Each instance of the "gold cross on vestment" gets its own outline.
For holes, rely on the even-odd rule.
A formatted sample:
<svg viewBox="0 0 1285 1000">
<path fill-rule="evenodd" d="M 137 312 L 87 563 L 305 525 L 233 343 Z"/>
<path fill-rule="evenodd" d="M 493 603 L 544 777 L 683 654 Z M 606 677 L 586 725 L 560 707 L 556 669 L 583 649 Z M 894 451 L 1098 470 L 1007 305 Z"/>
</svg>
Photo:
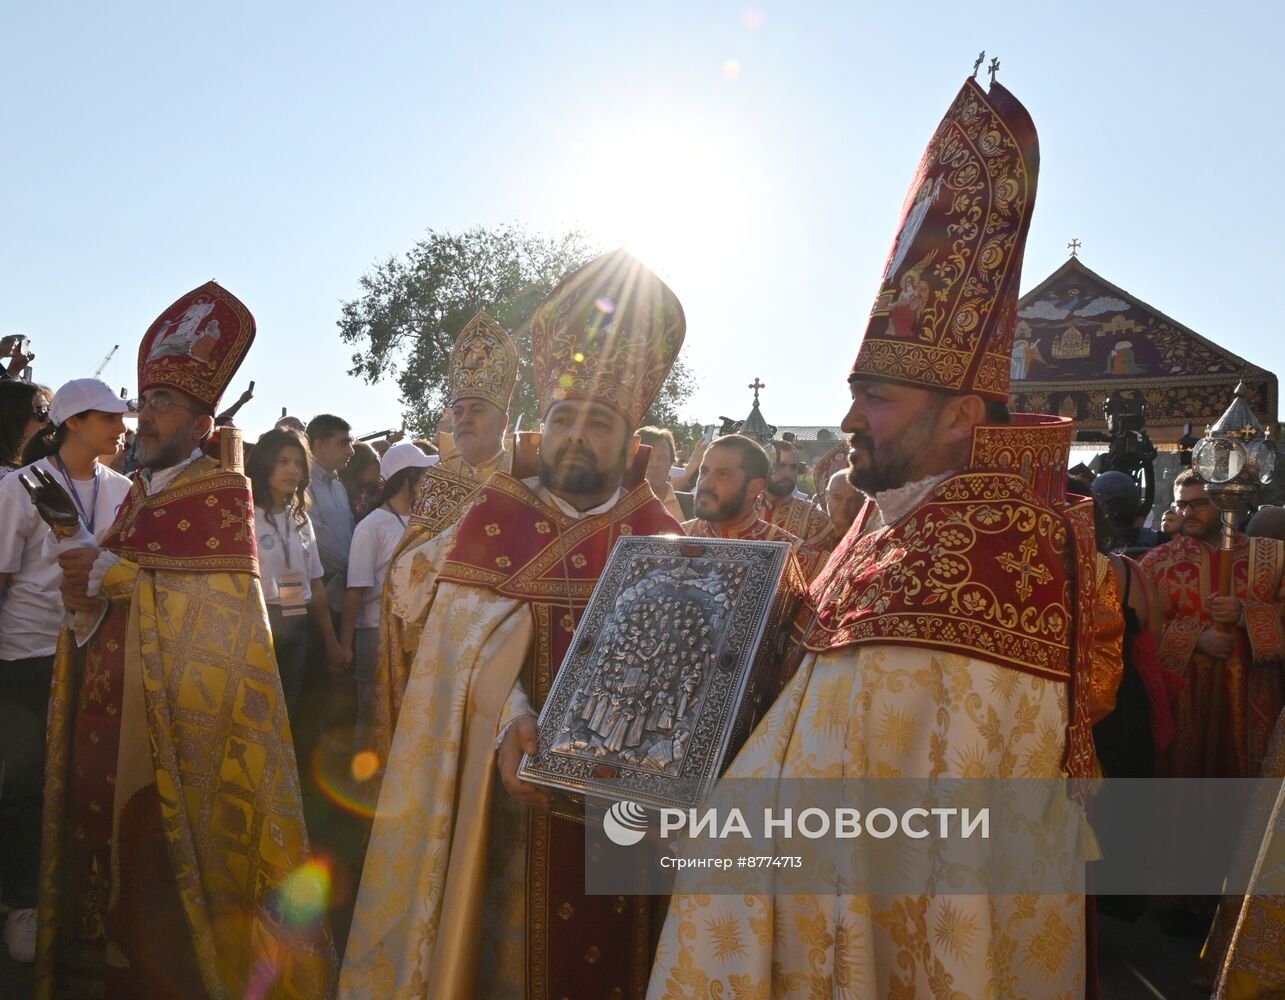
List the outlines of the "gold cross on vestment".
<svg viewBox="0 0 1285 1000">
<path fill-rule="evenodd" d="M 1051 572 L 1046 566 L 1032 563 L 1038 552 L 1038 546 L 1033 538 L 1028 537 L 1018 547 L 1018 558 L 1007 552 L 995 558 L 1004 570 L 1018 573 L 1019 577 L 1015 587 L 1022 601 L 1028 600 L 1033 590 L 1032 577 L 1041 584 L 1048 584 L 1054 578 Z"/>
<path fill-rule="evenodd" d="M 766 384 L 761 382 L 761 380 L 756 376 L 755 380 L 748 387 L 754 390 L 754 404 L 759 405 L 759 389 L 766 388 Z"/>
</svg>

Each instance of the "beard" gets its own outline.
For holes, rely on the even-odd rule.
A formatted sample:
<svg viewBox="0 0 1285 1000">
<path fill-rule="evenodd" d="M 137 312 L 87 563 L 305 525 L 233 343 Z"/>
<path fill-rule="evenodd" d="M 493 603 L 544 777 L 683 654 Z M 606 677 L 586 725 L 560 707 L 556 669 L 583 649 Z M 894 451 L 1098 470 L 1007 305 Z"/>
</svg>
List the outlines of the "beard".
<svg viewBox="0 0 1285 1000">
<path fill-rule="evenodd" d="M 602 471 L 597 466 L 597 456 L 587 447 L 568 444 L 561 447 L 550 463 L 542 450 L 538 456 L 539 467 L 538 472 L 541 483 L 553 493 L 575 495 L 591 495 L 605 491 L 613 477 L 618 478 L 624 470 L 625 457 L 623 453 L 614 470 Z M 583 458 L 582 462 L 568 464 L 567 460 L 573 456 Z"/>
<path fill-rule="evenodd" d="M 797 484 L 797 480 L 785 479 L 787 480 L 769 479 L 766 488 L 767 492 L 776 497 L 783 498 L 792 495 L 796 488 Z"/>
<path fill-rule="evenodd" d="M 938 421 L 948 399 L 946 395 L 933 393 L 921 414 L 908 426 L 899 438 L 878 449 L 869 433 L 854 430 L 848 437 L 850 448 L 864 450 L 868 462 L 859 468 L 853 464 L 853 457 L 849 455 L 848 482 L 856 488 L 869 495 L 899 488 L 924 477 L 920 464 L 930 452 Z"/>
<path fill-rule="evenodd" d="M 714 498 L 714 494 L 697 490 L 695 498 L 697 506 L 696 512 L 698 516 L 714 524 L 724 524 L 737 520 L 741 517 L 748 498 L 748 481 L 742 487 L 738 493 L 727 499 L 717 503 L 713 511 L 706 513 L 699 507 L 701 498 Z"/>
<path fill-rule="evenodd" d="M 919 464 L 922 460 L 933 433 L 933 422 L 923 421 L 916 429 L 896 443 L 877 448 L 869 435 L 858 432 L 849 435 L 850 448 L 865 450 L 869 462 L 858 469 L 853 463 L 853 457 L 849 456 L 848 482 L 868 495 L 880 493 L 899 488 L 919 478 Z"/>
<path fill-rule="evenodd" d="M 188 446 L 186 437 L 182 435 L 166 440 L 158 440 L 140 436 L 137 440 L 137 455 L 140 466 L 148 469 L 159 470 L 170 468 L 182 461 L 191 453 L 192 448 Z"/>
</svg>

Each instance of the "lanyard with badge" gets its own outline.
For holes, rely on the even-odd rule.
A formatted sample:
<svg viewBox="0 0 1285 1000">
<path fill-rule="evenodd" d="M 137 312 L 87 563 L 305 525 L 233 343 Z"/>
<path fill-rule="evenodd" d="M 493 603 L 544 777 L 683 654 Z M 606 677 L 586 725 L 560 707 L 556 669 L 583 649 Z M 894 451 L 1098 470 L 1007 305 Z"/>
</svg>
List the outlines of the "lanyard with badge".
<svg viewBox="0 0 1285 1000">
<path fill-rule="evenodd" d="M 286 519 L 286 526 L 284 538 L 273 513 L 265 511 L 266 517 L 282 545 L 287 570 L 278 574 L 277 583 L 281 614 L 286 617 L 305 615 L 307 611 L 307 605 L 304 593 L 304 579 L 303 572 L 292 568 L 289 542 L 290 538 L 290 517 L 288 511 L 283 513 Z"/>
<path fill-rule="evenodd" d="M 93 497 L 90 510 L 87 512 L 78 490 L 74 486 L 72 478 L 60 455 L 56 454 L 53 457 L 68 487 L 68 491 L 79 513 L 81 519 L 90 534 L 94 535 L 94 530 L 100 483 L 97 467 L 95 466 Z"/>
</svg>

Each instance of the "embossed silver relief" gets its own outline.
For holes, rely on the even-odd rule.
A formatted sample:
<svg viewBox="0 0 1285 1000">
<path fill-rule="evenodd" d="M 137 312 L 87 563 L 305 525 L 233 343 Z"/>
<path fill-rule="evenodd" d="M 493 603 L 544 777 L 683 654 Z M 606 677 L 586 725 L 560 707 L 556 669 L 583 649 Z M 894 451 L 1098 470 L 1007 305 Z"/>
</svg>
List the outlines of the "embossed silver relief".
<svg viewBox="0 0 1285 1000">
<path fill-rule="evenodd" d="M 648 537 L 620 539 L 605 569 L 540 714 L 537 754 L 522 761 L 521 776 L 565 792 L 634 799 L 659 805 L 699 803 L 745 737 L 763 693 L 771 689 L 779 656 L 778 636 L 793 612 L 779 591 L 789 549 L 788 543 Z"/>
</svg>

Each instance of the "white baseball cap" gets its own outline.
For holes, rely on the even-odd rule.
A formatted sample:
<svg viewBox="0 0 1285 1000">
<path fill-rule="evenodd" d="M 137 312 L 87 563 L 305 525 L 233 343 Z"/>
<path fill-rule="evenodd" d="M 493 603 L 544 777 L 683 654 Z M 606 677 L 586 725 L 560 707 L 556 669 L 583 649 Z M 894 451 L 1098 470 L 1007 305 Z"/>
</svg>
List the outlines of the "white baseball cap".
<svg viewBox="0 0 1285 1000">
<path fill-rule="evenodd" d="M 116 395 L 108 385 L 95 378 L 73 379 L 60 387 L 54 395 L 49 410 L 49 419 L 56 428 L 69 418 L 90 410 L 113 414 L 136 415 L 125 400 Z"/>
<path fill-rule="evenodd" d="M 392 478 L 396 473 L 406 468 L 417 467 L 421 468 L 436 464 L 433 460 L 436 456 L 428 456 L 412 443 L 406 442 L 393 445 L 385 452 L 380 462 L 380 471 L 381 477 L 385 482 Z"/>
</svg>

